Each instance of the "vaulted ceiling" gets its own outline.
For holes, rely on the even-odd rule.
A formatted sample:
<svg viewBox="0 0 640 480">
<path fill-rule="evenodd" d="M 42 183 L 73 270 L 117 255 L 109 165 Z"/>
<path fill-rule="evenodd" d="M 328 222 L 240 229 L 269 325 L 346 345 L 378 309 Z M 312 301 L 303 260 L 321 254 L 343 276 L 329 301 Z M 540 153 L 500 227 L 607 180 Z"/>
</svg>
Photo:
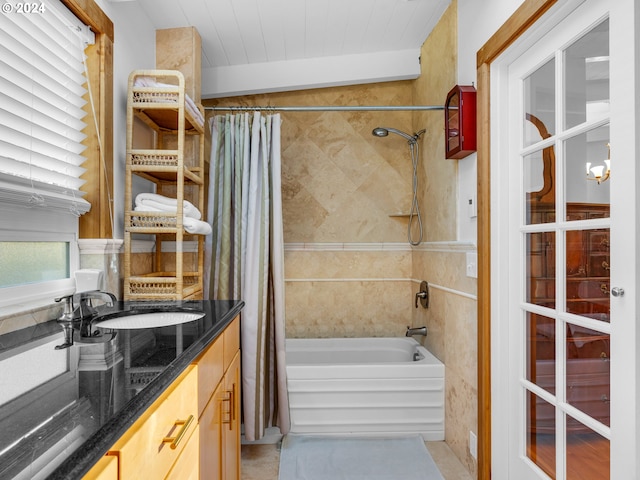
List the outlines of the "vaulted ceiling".
<svg viewBox="0 0 640 480">
<path fill-rule="evenodd" d="M 202 38 L 202 61 L 203 97 L 216 97 L 382 81 L 416 78 L 420 71 L 419 60 L 420 48 L 451 0 L 133 0 L 138 2 L 156 29 L 195 26 Z"/>
</svg>

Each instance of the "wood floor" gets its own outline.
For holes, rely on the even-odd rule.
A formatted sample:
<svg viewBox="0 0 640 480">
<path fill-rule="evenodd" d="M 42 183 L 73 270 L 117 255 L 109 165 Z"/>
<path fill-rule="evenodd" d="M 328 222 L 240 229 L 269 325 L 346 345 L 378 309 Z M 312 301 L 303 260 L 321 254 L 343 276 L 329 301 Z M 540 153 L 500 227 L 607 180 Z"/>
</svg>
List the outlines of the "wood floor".
<svg viewBox="0 0 640 480">
<path fill-rule="evenodd" d="M 569 436 L 567 440 L 567 480 L 606 480 L 610 478 L 610 442 L 594 432 L 594 434 L 574 434 Z M 529 450 L 528 456 L 552 478 L 556 478 L 555 473 L 555 435 L 537 435 L 536 440 L 536 448 Z"/>
</svg>

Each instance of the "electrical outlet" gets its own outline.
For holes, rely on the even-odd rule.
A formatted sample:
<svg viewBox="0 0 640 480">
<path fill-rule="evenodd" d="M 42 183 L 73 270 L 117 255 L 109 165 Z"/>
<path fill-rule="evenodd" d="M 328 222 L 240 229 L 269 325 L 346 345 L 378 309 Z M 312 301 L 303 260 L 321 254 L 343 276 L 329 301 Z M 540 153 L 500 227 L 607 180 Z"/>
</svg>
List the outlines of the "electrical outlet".
<svg viewBox="0 0 640 480">
<path fill-rule="evenodd" d="M 471 431 L 469 433 L 469 449 L 470 453 L 474 459 L 477 459 L 477 437 L 475 433 Z"/>
<path fill-rule="evenodd" d="M 466 274 L 468 277 L 477 278 L 477 252 L 466 252 Z"/>
</svg>

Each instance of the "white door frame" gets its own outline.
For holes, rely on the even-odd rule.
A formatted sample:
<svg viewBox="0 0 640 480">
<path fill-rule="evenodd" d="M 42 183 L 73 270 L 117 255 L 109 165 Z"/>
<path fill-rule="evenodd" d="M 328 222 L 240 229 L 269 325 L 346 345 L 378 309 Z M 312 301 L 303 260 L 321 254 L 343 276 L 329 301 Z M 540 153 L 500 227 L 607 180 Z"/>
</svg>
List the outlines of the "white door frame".
<svg viewBox="0 0 640 480">
<path fill-rule="evenodd" d="M 611 285 L 625 288 L 625 296 L 611 301 L 612 324 L 611 331 L 611 393 L 615 407 L 611 412 L 611 479 L 640 479 L 640 469 L 637 453 L 640 446 L 640 427 L 638 413 L 640 393 L 640 330 L 636 325 L 636 314 L 639 310 L 637 290 L 640 278 L 640 223 L 638 216 L 640 169 L 635 166 L 640 150 L 640 135 L 635 133 L 640 125 L 640 114 L 635 106 L 640 104 L 640 6 L 636 6 L 634 0 L 608 0 L 610 22 L 611 131 L 612 159 L 617 157 L 611 180 L 611 210 L 612 224 L 611 257 L 612 272 Z M 509 303 L 508 298 L 510 265 L 521 261 L 516 249 L 509 250 L 508 218 L 504 206 L 508 204 L 509 173 L 501 160 L 508 150 L 508 139 L 503 135 L 509 111 L 504 92 L 508 92 L 507 83 L 508 66 L 585 0 L 568 0 L 557 4 L 491 65 L 491 309 L 492 478 L 509 480 L 508 460 L 510 452 L 520 447 L 512 442 L 509 419 L 513 417 L 513 410 L 519 407 L 520 398 L 509 398 L 508 367 L 520 361 L 517 350 L 509 348 L 512 333 L 508 328 Z M 614 221 L 621 218 L 637 220 L 629 223 L 622 236 L 614 232 Z"/>
</svg>

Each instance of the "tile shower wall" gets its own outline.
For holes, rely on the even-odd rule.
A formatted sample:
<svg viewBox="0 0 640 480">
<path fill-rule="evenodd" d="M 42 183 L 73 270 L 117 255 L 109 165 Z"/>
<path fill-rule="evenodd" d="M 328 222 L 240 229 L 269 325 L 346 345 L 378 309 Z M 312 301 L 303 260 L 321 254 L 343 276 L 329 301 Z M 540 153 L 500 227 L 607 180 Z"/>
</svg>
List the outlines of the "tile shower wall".
<svg viewBox="0 0 640 480">
<path fill-rule="evenodd" d="M 422 343 L 445 364 L 445 440 L 474 477 L 477 470 L 476 460 L 469 453 L 469 431 L 477 432 L 477 289 L 476 280 L 465 276 L 466 266 L 466 251 L 475 249 L 475 245 L 443 242 L 428 244 L 414 251 L 412 264 L 415 277 L 428 279 L 430 286 L 430 305 L 428 310 L 420 309 L 414 311 L 413 326 L 426 325 L 428 329 L 428 336 Z"/>
<path fill-rule="evenodd" d="M 407 142 L 395 134 L 379 139 L 370 133 L 376 126 L 387 126 L 410 132 L 412 123 L 412 112 L 282 112 L 282 182 L 285 252 L 286 301 L 287 335 L 291 337 L 336 337 L 402 335 L 408 323 L 412 298 L 410 276 L 411 252 L 406 241 L 407 218 L 390 215 L 408 211 L 411 203 L 411 161 Z M 209 100 L 206 104 L 244 105 L 412 105 L 412 82 L 401 82 L 342 87 L 225 99 Z"/>
<path fill-rule="evenodd" d="M 408 323 L 408 302 L 411 297 L 411 251 L 408 247 L 370 244 L 340 246 L 335 244 L 322 246 L 320 251 L 309 250 L 310 246 L 289 244 L 285 250 L 286 290 L 286 335 L 292 338 L 327 337 L 368 337 L 399 336 L 403 334 Z"/>
<path fill-rule="evenodd" d="M 420 171 L 420 202 L 424 211 L 426 243 L 414 250 L 412 260 L 412 275 L 414 279 L 426 279 L 431 285 L 431 308 L 414 310 L 413 326 L 427 325 L 429 334 L 424 343 L 445 365 L 446 373 L 445 416 L 446 442 L 475 478 L 478 465 L 469 452 L 469 431 L 477 432 L 477 280 L 466 276 L 466 251 L 475 251 L 476 245 L 457 243 L 457 160 L 445 160 L 443 127 L 444 115 L 433 115 L 429 113 L 416 113 L 414 117 L 414 129 L 427 128 L 427 132 L 439 132 L 435 135 L 425 135 L 421 146 L 424 153 Z M 454 0 L 421 49 L 422 75 L 414 84 L 414 101 L 418 104 L 443 104 L 449 90 L 457 83 L 465 81 L 457 76 L 457 1 Z"/>
</svg>

